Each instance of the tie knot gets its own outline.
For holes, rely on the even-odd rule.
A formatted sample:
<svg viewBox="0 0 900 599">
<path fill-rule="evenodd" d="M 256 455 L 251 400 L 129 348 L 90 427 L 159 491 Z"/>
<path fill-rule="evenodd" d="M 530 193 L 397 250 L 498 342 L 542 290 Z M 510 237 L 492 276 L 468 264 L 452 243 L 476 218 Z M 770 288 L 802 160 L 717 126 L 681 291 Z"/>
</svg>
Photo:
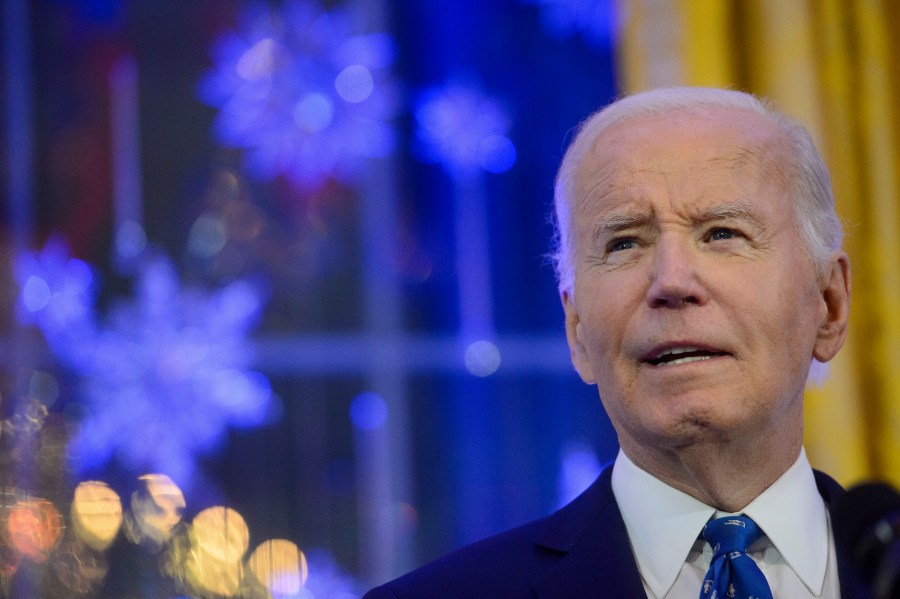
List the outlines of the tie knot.
<svg viewBox="0 0 900 599">
<path fill-rule="evenodd" d="M 718 518 L 707 523 L 703 530 L 703 536 L 713 549 L 715 556 L 736 552 L 745 553 L 748 547 L 762 536 L 762 532 L 753 520 L 745 516 L 737 516 Z"/>
</svg>

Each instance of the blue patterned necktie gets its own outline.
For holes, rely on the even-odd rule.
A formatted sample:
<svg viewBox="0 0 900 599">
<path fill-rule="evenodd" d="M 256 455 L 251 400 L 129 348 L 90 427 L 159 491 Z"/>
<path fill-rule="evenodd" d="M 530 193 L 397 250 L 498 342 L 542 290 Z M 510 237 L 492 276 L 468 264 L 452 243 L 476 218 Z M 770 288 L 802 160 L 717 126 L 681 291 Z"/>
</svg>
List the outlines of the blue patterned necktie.
<svg viewBox="0 0 900 599">
<path fill-rule="evenodd" d="M 746 554 L 746 549 L 762 536 L 762 532 L 753 520 L 745 516 L 734 516 L 712 520 L 704 527 L 703 536 L 713 549 L 714 554 L 700 592 L 699 599 L 774 599 L 764 575 L 751 557 Z"/>
</svg>

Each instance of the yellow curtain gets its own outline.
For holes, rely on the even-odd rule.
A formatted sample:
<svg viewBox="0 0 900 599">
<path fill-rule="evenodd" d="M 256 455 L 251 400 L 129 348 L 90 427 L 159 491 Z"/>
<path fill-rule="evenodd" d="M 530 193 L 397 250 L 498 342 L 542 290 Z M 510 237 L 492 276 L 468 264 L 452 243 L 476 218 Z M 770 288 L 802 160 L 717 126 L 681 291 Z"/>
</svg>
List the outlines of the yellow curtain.
<svg viewBox="0 0 900 599">
<path fill-rule="evenodd" d="M 628 92 L 665 85 L 684 84 L 737 88 L 772 99 L 781 109 L 806 123 L 830 166 L 838 208 L 846 228 L 845 247 L 852 261 L 853 291 L 849 338 L 842 352 L 830 365 L 830 375 L 821 387 L 807 390 L 805 444 L 813 465 L 830 473 L 845 485 L 876 477 L 900 486 L 900 209 L 900 162 L 897 155 L 900 148 L 900 59 L 893 59 L 900 51 L 900 3 L 885 0 L 620 0 L 623 26 L 619 43 L 620 71 L 623 91 Z"/>
</svg>

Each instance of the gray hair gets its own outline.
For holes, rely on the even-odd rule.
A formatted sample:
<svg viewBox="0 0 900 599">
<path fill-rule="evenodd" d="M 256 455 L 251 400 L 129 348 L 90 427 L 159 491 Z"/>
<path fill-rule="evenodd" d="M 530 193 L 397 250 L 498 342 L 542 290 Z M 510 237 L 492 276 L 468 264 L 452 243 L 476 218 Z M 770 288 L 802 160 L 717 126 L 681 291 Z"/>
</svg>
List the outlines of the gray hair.
<svg viewBox="0 0 900 599">
<path fill-rule="evenodd" d="M 792 184 L 795 209 L 801 235 L 814 265 L 821 272 L 830 253 L 842 246 L 842 226 L 836 212 L 829 174 L 823 160 L 805 127 L 798 121 L 779 112 L 764 100 L 743 92 L 722 89 L 693 87 L 673 87 L 656 89 L 627 96 L 597 111 L 582 122 L 560 165 L 555 182 L 555 236 L 551 255 L 555 264 L 560 292 L 572 292 L 574 288 L 574 250 L 572 236 L 571 207 L 576 191 L 575 175 L 578 168 L 600 135 L 611 126 L 624 121 L 694 110 L 705 107 L 722 107 L 755 112 L 768 118 L 786 137 L 793 160 Z"/>
</svg>

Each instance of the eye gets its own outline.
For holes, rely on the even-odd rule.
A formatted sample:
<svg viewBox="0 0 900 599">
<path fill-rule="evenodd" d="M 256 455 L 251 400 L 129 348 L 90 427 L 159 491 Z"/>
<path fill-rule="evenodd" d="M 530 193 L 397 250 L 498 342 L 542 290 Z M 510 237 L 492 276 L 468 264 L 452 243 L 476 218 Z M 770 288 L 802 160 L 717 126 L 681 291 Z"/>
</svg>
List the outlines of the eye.
<svg viewBox="0 0 900 599">
<path fill-rule="evenodd" d="M 718 228 L 711 229 L 707 235 L 708 240 L 711 241 L 726 240 L 736 238 L 742 236 L 741 233 L 733 229 L 720 227 Z"/>
<path fill-rule="evenodd" d="M 611 253 L 631 249 L 633 249 L 637 244 L 636 240 L 632 238 L 622 238 L 613 240 L 609 243 L 607 247 L 607 251 Z"/>
</svg>

